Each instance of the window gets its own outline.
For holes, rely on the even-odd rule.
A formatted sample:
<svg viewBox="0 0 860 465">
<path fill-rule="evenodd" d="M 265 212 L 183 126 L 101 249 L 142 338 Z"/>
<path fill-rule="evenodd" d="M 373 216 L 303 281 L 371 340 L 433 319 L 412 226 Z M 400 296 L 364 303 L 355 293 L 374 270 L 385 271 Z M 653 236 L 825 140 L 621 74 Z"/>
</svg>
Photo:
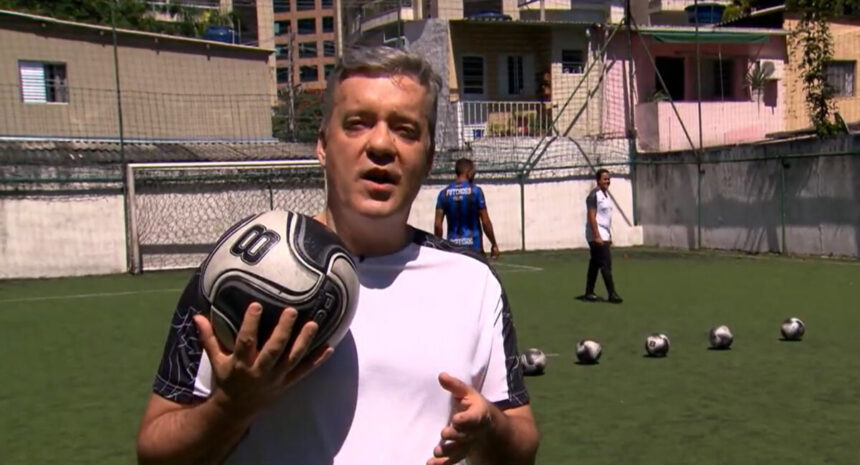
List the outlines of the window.
<svg viewBox="0 0 860 465">
<path fill-rule="evenodd" d="M 314 40 L 314 42 L 303 42 L 299 44 L 299 58 L 317 58 L 317 44 Z"/>
<path fill-rule="evenodd" d="M 299 19 L 297 22 L 298 34 L 303 35 L 316 34 L 316 23 L 315 18 L 306 18 L 304 19 Z"/>
<path fill-rule="evenodd" d="M 276 44 L 275 47 L 275 52 L 276 58 L 282 58 L 287 56 L 287 45 L 280 44 Z"/>
<path fill-rule="evenodd" d="M 288 35 L 291 31 L 290 20 L 283 20 L 281 21 L 276 21 L 275 23 L 274 32 L 276 36 L 281 35 Z"/>
<path fill-rule="evenodd" d="M 683 58 L 669 57 L 655 57 L 656 68 L 655 79 L 655 95 L 659 92 L 663 94 L 667 93 L 662 87 L 660 80 L 661 76 L 665 83 L 668 91 L 666 97 L 670 97 L 675 101 L 680 101 L 684 99 L 685 85 L 685 66 Z"/>
<path fill-rule="evenodd" d="M 273 0 L 274 13 L 282 13 L 291 11 L 290 6 L 290 0 Z"/>
<path fill-rule="evenodd" d="M 325 65 L 324 66 L 324 75 L 325 79 L 328 79 L 329 76 L 334 69 L 334 65 L 332 64 L 327 64 Z"/>
<path fill-rule="evenodd" d="M 332 57 L 336 56 L 336 50 L 334 41 L 324 41 L 323 44 L 323 48 L 324 56 L 327 57 Z"/>
<path fill-rule="evenodd" d="M 323 17 L 322 20 L 322 28 L 323 32 L 333 32 L 334 28 L 333 17 Z"/>
<path fill-rule="evenodd" d="M 464 56 L 461 58 L 462 68 L 462 91 L 464 95 L 484 95 L 484 58 L 480 56 Z"/>
<path fill-rule="evenodd" d="M 562 74 L 583 74 L 585 66 L 584 51 L 580 50 L 566 49 L 568 50 L 562 50 L 562 55 L 561 59 L 562 63 Z"/>
<path fill-rule="evenodd" d="M 315 0 L 296 0 L 296 7 L 297 11 L 301 11 L 314 10 L 315 8 Z"/>
<path fill-rule="evenodd" d="M 27 103 L 69 103 L 69 93 L 66 69 L 66 65 L 61 63 L 48 63 L 29 61 L 19 61 L 19 70 L 22 100 Z"/>
<path fill-rule="evenodd" d="M 535 75 L 533 68 L 533 59 L 531 55 L 499 55 L 499 65 L 498 74 L 499 78 L 498 87 L 498 93 L 505 95 L 522 95 L 533 94 L 536 82 Z"/>
<path fill-rule="evenodd" d="M 855 81 L 856 61 L 832 61 L 826 64 L 827 85 L 832 90 L 834 97 L 847 97 L 855 95 Z"/>
<path fill-rule="evenodd" d="M 301 82 L 314 82 L 319 79 L 318 74 L 318 66 L 301 66 L 299 70 L 299 76 Z"/>
<path fill-rule="evenodd" d="M 735 76 L 734 67 L 735 63 L 733 60 L 703 59 L 701 73 L 702 77 L 702 96 L 704 100 L 718 101 L 735 100 L 734 74 Z"/>
<path fill-rule="evenodd" d="M 287 68 L 277 68 L 276 76 L 277 80 L 277 83 L 281 84 L 284 83 L 288 83 L 289 81 L 289 69 Z"/>
<path fill-rule="evenodd" d="M 332 9 L 333 7 L 333 0 L 321 0 L 321 8 L 324 9 Z"/>
</svg>

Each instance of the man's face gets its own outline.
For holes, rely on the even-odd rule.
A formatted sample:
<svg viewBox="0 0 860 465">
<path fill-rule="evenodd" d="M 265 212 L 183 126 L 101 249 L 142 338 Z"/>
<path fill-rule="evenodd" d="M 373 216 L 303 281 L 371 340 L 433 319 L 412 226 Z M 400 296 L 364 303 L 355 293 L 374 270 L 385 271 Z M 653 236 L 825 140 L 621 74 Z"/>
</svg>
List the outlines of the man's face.
<svg viewBox="0 0 860 465">
<path fill-rule="evenodd" d="M 600 178 L 598 181 L 598 185 L 600 189 L 604 191 L 608 190 L 611 181 L 610 180 L 610 175 L 607 173 L 602 173 Z"/>
<path fill-rule="evenodd" d="M 412 77 L 402 75 L 373 77 L 357 75 L 342 80 L 334 92 L 332 113 L 326 132 L 318 139 L 317 154 L 326 171 L 329 194 L 329 207 L 333 209 L 342 208 L 367 217 L 384 218 L 399 213 L 406 216 L 419 189 L 431 166 L 429 127 L 427 116 L 429 101 L 428 91 Z"/>
</svg>

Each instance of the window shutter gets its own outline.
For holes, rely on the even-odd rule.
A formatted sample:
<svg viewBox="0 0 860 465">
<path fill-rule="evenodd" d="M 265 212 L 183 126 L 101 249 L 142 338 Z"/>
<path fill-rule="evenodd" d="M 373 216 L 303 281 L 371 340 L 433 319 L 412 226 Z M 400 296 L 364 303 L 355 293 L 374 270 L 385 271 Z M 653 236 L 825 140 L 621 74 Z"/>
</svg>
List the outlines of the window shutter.
<svg viewBox="0 0 860 465">
<path fill-rule="evenodd" d="M 27 62 L 21 61 L 19 65 L 23 102 L 34 102 L 43 103 L 47 102 L 45 75 L 44 67 L 42 63 L 34 62 Z"/>
</svg>

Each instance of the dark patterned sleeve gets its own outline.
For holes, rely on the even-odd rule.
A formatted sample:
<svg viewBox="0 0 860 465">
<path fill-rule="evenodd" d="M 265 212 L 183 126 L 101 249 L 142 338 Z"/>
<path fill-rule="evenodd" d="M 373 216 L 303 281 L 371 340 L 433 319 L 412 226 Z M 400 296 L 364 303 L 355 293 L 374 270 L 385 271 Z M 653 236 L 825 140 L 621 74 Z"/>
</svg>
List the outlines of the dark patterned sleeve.
<svg viewBox="0 0 860 465">
<path fill-rule="evenodd" d="M 202 355 L 202 349 L 198 341 L 198 332 L 192 317 L 197 314 L 204 313 L 208 308 L 208 304 L 200 289 L 199 282 L 199 272 L 195 272 L 182 294 L 178 303 L 172 319 L 162 357 L 153 386 L 153 392 L 171 401 L 186 404 L 200 402 L 203 398 L 195 396 L 195 382 Z"/>
<path fill-rule="evenodd" d="M 597 190 L 596 189 L 592 191 L 591 191 L 589 195 L 587 196 L 586 201 L 586 205 L 588 210 L 596 210 L 597 208 L 597 198 L 596 194 Z"/>
<path fill-rule="evenodd" d="M 503 410 L 528 404 L 530 400 L 524 382 L 522 368 L 518 354 L 516 332 L 513 318 L 507 297 L 496 275 L 492 273 L 488 280 L 486 288 L 484 313 L 490 318 L 485 319 L 486 323 L 484 334 L 490 345 L 489 357 L 486 374 L 483 385 L 480 390 L 483 396 Z"/>
</svg>

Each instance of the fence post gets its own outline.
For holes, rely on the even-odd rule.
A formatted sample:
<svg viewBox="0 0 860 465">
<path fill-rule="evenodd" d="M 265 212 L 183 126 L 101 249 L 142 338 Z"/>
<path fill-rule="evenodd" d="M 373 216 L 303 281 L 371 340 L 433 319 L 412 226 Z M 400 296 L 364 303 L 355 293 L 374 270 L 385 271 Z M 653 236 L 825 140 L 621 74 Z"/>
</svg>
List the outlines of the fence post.
<svg viewBox="0 0 860 465">
<path fill-rule="evenodd" d="M 780 155 L 779 159 L 780 167 L 780 206 L 781 228 L 781 244 L 780 251 L 782 255 L 786 255 L 788 252 L 786 241 L 786 170 L 789 166 L 784 157 Z"/>
<path fill-rule="evenodd" d="M 517 177 L 520 189 L 520 194 L 521 232 L 521 250 L 524 251 L 526 250 L 525 224 L 525 212 L 524 189 L 524 175 L 521 171 Z"/>
</svg>

